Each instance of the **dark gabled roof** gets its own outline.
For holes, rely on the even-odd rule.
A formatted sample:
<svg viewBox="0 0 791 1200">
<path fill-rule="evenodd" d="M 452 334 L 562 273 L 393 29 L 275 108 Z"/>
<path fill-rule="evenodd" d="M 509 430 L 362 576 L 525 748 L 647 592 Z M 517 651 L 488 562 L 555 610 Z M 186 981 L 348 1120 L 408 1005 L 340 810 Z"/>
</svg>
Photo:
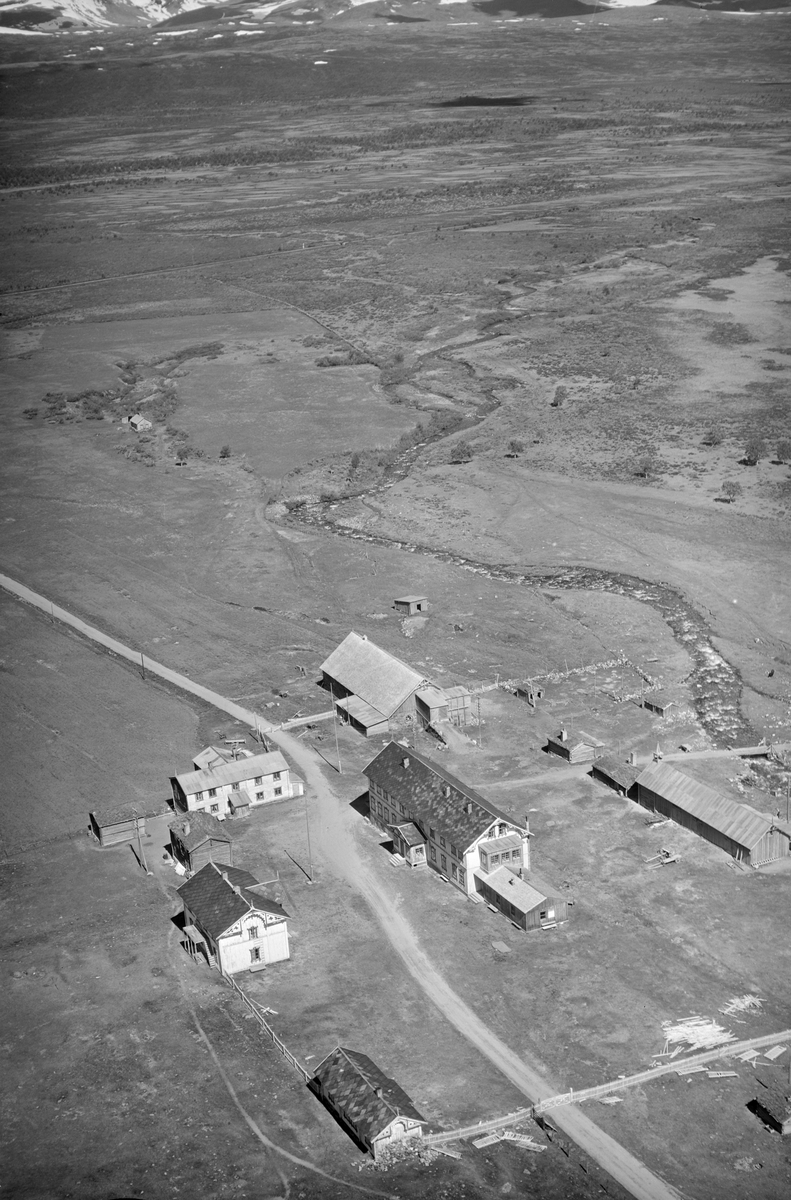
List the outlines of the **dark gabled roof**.
<svg viewBox="0 0 791 1200">
<path fill-rule="evenodd" d="M 425 677 L 374 643 L 352 631 L 324 662 L 321 667 L 322 671 L 382 714 L 387 719 L 425 682 Z"/>
<path fill-rule="evenodd" d="M 391 741 L 362 772 L 370 779 L 375 779 L 395 799 L 401 801 L 408 812 L 425 826 L 435 825 L 461 849 L 465 849 L 484 833 L 495 820 L 501 820 L 513 825 L 513 820 L 472 788 L 418 752 Z M 442 789 L 448 785 L 451 793 L 445 797 Z M 472 812 L 466 813 L 465 806 L 469 800 Z M 407 759 L 409 766 L 402 766 Z"/>
<path fill-rule="evenodd" d="M 627 791 L 632 787 L 641 771 L 639 767 L 623 762 L 612 756 L 604 756 L 596 759 L 591 770 L 601 773 Z"/>
<path fill-rule="evenodd" d="M 185 905 L 193 913 L 197 923 L 213 938 L 219 937 L 231 926 L 252 910 L 284 917 L 288 915 L 279 904 L 255 893 L 249 889 L 257 886 L 257 881 L 250 873 L 242 869 L 208 863 L 177 890 Z"/>
<path fill-rule="evenodd" d="M 653 792 L 748 850 L 752 850 L 771 828 L 771 821 L 746 806 L 721 795 L 713 789 L 662 762 L 654 762 L 645 768 L 637 778 L 638 788 L 643 787 Z"/>
<path fill-rule="evenodd" d="M 791 1118 L 791 1084 L 785 1074 L 777 1070 L 762 1068 L 756 1072 L 756 1084 L 755 1099 L 780 1125 Z"/>
<path fill-rule="evenodd" d="M 371 1142 L 401 1114 L 424 1124 L 426 1119 L 418 1112 L 410 1098 L 396 1082 L 387 1076 L 365 1054 L 338 1047 L 317 1067 L 314 1079 L 331 1098 L 336 1108 L 340 1110 L 355 1127 L 361 1139 Z"/>
<path fill-rule="evenodd" d="M 231 837 L 223 830 L 222 823 L 210 814 L 199 812 L 194 812 L 183 816 L 170 823 L 169 827 L 172 833 L 176 835 L 179 841 L 189 853 L 209 840 L 231 843 Z M 190 829 L 187 834 L 184 829 Z"/>
<path fill-rule="evenodd" d="M 106 828 L 113 825 L 133 821 L 138 817 L 141 821 L 148 817 L 157 816 L 157 809 L 146 803 L 141 803 L 137 805 L 128 805 L 104 808 L 92 810 L 90 814 L 99 828 Z"/>
</svg>

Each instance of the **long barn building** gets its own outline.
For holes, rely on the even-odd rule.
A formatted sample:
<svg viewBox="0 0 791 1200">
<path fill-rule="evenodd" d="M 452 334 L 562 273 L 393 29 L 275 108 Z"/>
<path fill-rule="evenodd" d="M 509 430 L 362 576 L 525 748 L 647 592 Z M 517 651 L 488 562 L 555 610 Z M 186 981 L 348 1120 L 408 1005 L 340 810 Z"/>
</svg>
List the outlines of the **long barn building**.
<svg viewBox="0 0 791 1200">
<path fill-rule="evenodd" d="M 645 807 L 671 819 L 726 851 L 736 860 L 755 867 L 789 856 L 791 852 L 791 828 L 764 816 L 747 806 L 727 798 L 711 788 L 661 762 L 654 762 L 641 772 L 636 781 L 636 799 Z"/>
</svg>

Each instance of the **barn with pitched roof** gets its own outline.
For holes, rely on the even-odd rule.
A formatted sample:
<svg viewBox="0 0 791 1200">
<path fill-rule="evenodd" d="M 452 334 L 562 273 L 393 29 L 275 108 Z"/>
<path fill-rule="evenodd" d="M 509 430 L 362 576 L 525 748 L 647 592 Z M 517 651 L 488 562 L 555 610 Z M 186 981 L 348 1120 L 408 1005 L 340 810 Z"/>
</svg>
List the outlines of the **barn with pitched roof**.
<svg viewBox="0 0 791 1200">
<path fill-rule="evenodd" d="M 376 1159 L 384 1149 L 407 1138 L 420 1137 L 426 1122 L 409 1097 L 395 1081 L 383 1073 L 366 1054 L 338 1047 L 319 1064 L 308 1086 L 333 1113 L 347 1133 Z"/>
<path fill-rule="evenodd" d="M 636 781 L 636 798 L 643 806 L 671 819 L 721 848 L 737 860 L 754 867 L 788 856 L 791 852 L 791 829 L 761 814 L 754 809 L 722 795 L 710 787 L 662 762 L 653 762 L 639 774 Z"/>
<path fill-rule="evenodd" d="M 374 736 L 414 721 L 416 712 L 416 694 L 428 679 L 365 637 L 352 631 L 322 664 L 322 685 L 332 694 L 338 715 L 365 736 Z"/>
</svg>

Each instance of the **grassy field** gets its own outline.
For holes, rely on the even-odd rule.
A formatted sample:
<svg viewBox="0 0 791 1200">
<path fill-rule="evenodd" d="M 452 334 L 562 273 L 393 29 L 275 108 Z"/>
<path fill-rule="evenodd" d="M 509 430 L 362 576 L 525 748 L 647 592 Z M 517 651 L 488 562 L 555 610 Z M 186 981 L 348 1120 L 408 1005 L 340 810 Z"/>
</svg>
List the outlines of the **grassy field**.
<svg viewBox="0 0 791 1200">
<path fill-rule="evenodd" d="M 700 723 L 703 645 L 729 668 L 733 721 L 757 736 L 789 737 L 788 463 L 778 444 L 788 436 L 787 108 L 779 16 L 744 19 L 665 6 L 595 17 L 446 29 L 460 15 L 436 7 L 427 25 L 391 25 L 358 8 L 328 28 L 279 22 L 249 40 L 211 22 L 175 44 L 152 30 L 102 34 L 103 51 L 88 51 L 73 37 L 5 40 L 2 208 L 2 569 L 144 652 L 277 720 L 327 707 L 315 680 L 319 663 L 352 627 L 446 684 L 562 671 L 624 655 L 679 695 L 678 715 L 666 723 L 602 697 L 618 672 L 553 682 L 535 719 L 509 699 L 485 694 L 483 743 L 457 758 L 457 772 L 532 820 L 537 868 L 576 898 L 572 922 L 554 937 L 520 938 L 428 877 L 394 872 L 365 824 L 357 835 L 437 961 L 510 1045 L 573 1087 L 642 1067 L 658 1045 L 659 1021 L 753 990 L 768 998 L 757 1027 L 787 1026 L 786 875 L 737 875 L 710 846 L 673 829 L 680 864 L 646 873 L 657 837 L 637 810 L 548 763 L 538 746 L 560 720 L 590 731 L 620 752 L 728 740 L 726 724 Z M 354 1152 L 234 1012 L 217 980 L 184 964 L 168 930 L 173 900 L 134 873 L 127 851 L 102 857 L 81 839 L 18 856 L 19 847 L 80 826 L 91 804 L 162 792 L 167 775 L 214 735 L 219 723 L 6 601 L 1 701 L 13 751 L 3 826 L 14 1036 L 8 1036 L 17 1194 L 283 1195 L 278 1169 L 242 1125 L 188 1022 L 190 997 L 251 1110 L 275 1140 L 347 1180 Z M 294 960 L 258 981 L 299 1053 L 322 1055 L 337 1037 L 365 1037 L 432 1119 L 448 1123 L 515 1104 L 513 1092 L 443 1027 L 391 958 L 370 915 L 328 876 L 309 889 L 284 852 L 303 853 L 303 813 L 282 807 L 261 815 L 238 835 L 245 862 L 283 872 L 294 908 Z M 732 1081 L 665 1082 L 595 1115 L 606 1129 L 696 1199 L 764 1200 L 787 1192 L 788 1156 L 746 1113 L 748 1076 Z M 434 1195 L 588 1196 L 593 1184 L 558 1151 L 530 1161 L 504 1147 L 430 1170 Z M 553 576 L 580 566 L 634 576 L 633 593 L 617 595 Z M 363 790 L 357 773 L 373 747 L 342 735 L 349 803 Z M 654 587 L 674 588 L 694 621 L 673 631 L 652 596 Z M 402 625 L 390 604 L 407 591 L 430 597 L 429 621 Z M 363 1178 L 395 1196 L 426 1192 L 426 1175 Z M 25 1131 L 49 1116 L 38 1173 L 31 1176 Z M 705 778 L 760 808 L 764 798 L 708 765 Z M 291 1195 L 333 1195 L 334 1184 L 294 1171 Z M 140 439 L 119 418 L 147 404 L 155 429 Z M 471 95 L 526 98 L 519 106 L 455 106 Z M 473 573 L 457 560 L 508 567 L 522 582 Z M 752 435 L 766 439 L 754 466 L 743 459 Z M 150 1033 L 167 1069 L 138 1050 Z M 490 942 L 505 936 L 513 953 L 495 962 Z M 326 751 L 330 732 L 306 734 Z"/>
</svg>

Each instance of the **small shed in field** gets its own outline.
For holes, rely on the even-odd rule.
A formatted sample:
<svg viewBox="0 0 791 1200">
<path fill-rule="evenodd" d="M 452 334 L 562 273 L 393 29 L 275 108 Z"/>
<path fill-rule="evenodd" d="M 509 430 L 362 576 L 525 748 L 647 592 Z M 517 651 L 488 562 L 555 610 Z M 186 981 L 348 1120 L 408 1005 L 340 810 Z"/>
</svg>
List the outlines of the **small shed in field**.
<svg viewBox="0 0 791 1200">
<path fill-rule="evenodd" d="M 621 761 L 611 756 L 602 756 L 594 761 L 591 771 L 592 778 L 604 784 L 620 794 L 625 796 L 629 796 L 640 773 L 640 768 Z"/>
<path fill-rule="evenodd" d="M 547 752 L 554 754 L 574 764 L 590 761 L 597 757 L 597 751 L 604 744 L 582 731 L 570 734 L 565 729 L 561 729 L 557 735 L 549 737 L 546 748 Z"/>
<path fill-rule="evenodd" d="M 528 703 L 531 707 L 536 707 L 537 701 L 543 698 L 544 690 L 528 680 L 517 685 L 515 691 L 516 697 Z"/>
<path fill-rule="evenodd" d="M 667 716 L 676 702 L 661 692 L 653 692 L 644 695 L 642 701 L 642 707 L 646 710 L 661 717 Z"/>
<path fill-rule="evenodd" d="M 429 685 L 419 689 L 415 694 L 416 712 L 422 722 L 424 729 L 427 725 L 449 718 L 449 705 L 447 695 L 439 688 Z"/>
<path fill-rule="evenodd" d="M 726 851 L 738 861 L 757 866 L 789 856 L 791 852 L 791 831 L 747 806 L 722 795 L 708 786 L 662 762 L 653 762 L 637 776 L 635 798 L 645 807 L 671 819 Z"/>
<path fill-rule="evenodd" d="M 139 413 L 132 416 L 129 420 L 129 426 L 139 432 L 143 432 L 152 429 L 152 422 L 140 414 Z"/>
<path fill-rule="evenodd" d="M 172 856 L 191 872 L 195 872 L 210 862 L 222 865 L 233 866 L 233 845 L 231 839 L 224 831 L 221 824 L 214 816 L 201 812 L 193 812 L 179 818 L 170 824 L 170 843 Z"/>
<path fill-rule="evenodd" d="M 126 806 L 118 808 L 93 810 L 90 814 L 90 832 L 102 847 L 131 843 L 137 839 L 139 826 L 139 835 L 144 836 L 146 832 L 145 819 L 145 812 L 133 806 Z"/>
<path fill-rule="evenodd" d="M 332 1111 L 342 1128 L 375 1159 L 379 1153 L 393 1144 L 408 1138 L 422 1136 L 425 1119 L 416 1109 L 411 1099 L 395 1081 L 384 1074 L 368 1056 L 339 1046 L 318 1065 L 315 1074 L 308 1084 L 309 1089 Z"/>
<path fill-rule="evenodd" d="M 749 1106 L 767 1126 L 782 1135 L 791 1135 L 791 1080 L 786 1070 L 763 1068 L 756 1072 L 755 1079 L 756 1091 L 754 1099 Z"/>
<path fill-rule="evenodd" d="M 411 616 L 420 613 L 425 613 L 428 609 L 428 601 L 426 597 L 415 595 L 409 595 L 396 598 L 393 602 L 393 606 L 395 610 L 403 615 Z"/>
</svg>

